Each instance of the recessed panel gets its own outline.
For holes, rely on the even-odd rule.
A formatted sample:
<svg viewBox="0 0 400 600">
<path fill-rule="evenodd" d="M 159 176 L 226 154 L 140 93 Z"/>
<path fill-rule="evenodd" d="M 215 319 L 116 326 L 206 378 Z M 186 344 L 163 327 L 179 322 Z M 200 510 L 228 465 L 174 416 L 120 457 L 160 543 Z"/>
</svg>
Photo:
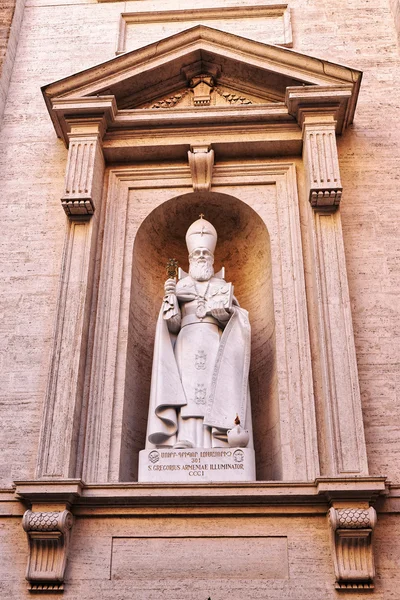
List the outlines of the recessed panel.
<svg viewBox="0 0 400 600">
<path fill-rule="evenodd" d="M 170 580 L 195 579 L 225 579 L 229 580 L 236 579 L 288 579 L 288 564 L 287 537 L 230 537 L 179 537 L 113 538 L 111 578 L 115 580 L 158 579 Z"/>
</svg>

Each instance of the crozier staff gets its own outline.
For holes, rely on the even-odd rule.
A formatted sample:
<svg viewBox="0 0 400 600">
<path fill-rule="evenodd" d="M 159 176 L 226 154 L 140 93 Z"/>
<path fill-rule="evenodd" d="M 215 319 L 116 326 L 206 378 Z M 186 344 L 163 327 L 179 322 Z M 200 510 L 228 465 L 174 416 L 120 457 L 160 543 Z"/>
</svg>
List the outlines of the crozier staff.
<svg viewBox="0 0 400 600">
<path fill-rule="evenodd" d="M 177 282 L 175 277 L 169 277 L 164 285 L 165 294 L 157 323 L 154 352 L 146 447 L 202 448 L 227 446 L 227 430 L 232 428 L 237 413 L 243 426 L 251 430 L 250 401 L 248 386 L 248 378 L 250 358 L 250 328 L 247 311 L 241 308 L 233 295 L 233 286 L 214 273 L 214 252 L 217 240 L 217 231 L 201 214 L 199 219 L 190 226 L 186 235 L 186 242 L 189 253 L 189 273 Z M 248 445 L 252 447 L 252 434 Z"/>
</svg>

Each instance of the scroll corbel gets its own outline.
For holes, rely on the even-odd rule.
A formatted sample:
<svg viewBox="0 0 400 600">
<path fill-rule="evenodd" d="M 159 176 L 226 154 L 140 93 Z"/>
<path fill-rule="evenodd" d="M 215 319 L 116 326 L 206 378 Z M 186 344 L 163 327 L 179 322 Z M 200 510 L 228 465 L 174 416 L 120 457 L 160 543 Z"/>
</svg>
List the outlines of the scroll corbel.
<svg viewBox="0 0 400 600">
<path fill-rule="evenodd" d="M 214 161 L 214 151 L 210 145 L 201 145 L 197 146 L 192 146 L 188 152 L 188 156 L 192 179 L 193 189 L 195 192 L 210 191 L 211 187 Z"/>
<path fill-rule="evenodd" d="M 69 510 L 53 512 L 34 512 L 28 509 L 23 516 L 23 527 L 27 534 L 29 543 L 29 556 L 26 574 L 26 578 L 29 583 L 29 590 L 33 592 L 62 592 L 64 588 L 64 577 L 73 518 Z"/>
<path fill-rule="evenodd" d="M 371 507 L 366 509 L 353 507 L 336 509 L 332 507 L 329 512 L 329 520 L 330 524 L 332 549 L 336 579 L 336 589 L 340 590 L 359 589 L 373 589 L 375 572 L 372 544 L 372 535 L 377 519 L 375 510 Z"/>
</svg>

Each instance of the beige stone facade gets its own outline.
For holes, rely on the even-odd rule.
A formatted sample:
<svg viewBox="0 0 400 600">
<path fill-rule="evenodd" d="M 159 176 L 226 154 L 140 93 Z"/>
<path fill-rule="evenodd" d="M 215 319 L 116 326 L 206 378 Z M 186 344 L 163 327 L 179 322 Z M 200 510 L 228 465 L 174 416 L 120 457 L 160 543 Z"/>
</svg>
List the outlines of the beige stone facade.
<svg viewBox="0 0 400 600">
<path fill-rule="evenodd" d="M 0 598 L 48 597 L 61 592 L 66 599 L 119 598 L 180 600 L 271 599 L 398 598 L 400 503 L 399 305 L 400 267 L 398 190 L 399 102 L 398 2 L 385 0 L 343 2 L 312 0 L 277 4 L 262 0 L 202 0 L 185 6 L 175 0 L 117 2 L 30 0 L 4 6 L 0 77 L 1 263 L 1 326 Z M 217 268 L 224 266 L 252 320 L 251 388 L 257 480 L 249 483 L 138 484 L 138 454 L 145 446 L 153 341 L 167 259 L 174 255 L 185 269 L 184 232 L 202 211 L 219 232 Z"/>
</svg>

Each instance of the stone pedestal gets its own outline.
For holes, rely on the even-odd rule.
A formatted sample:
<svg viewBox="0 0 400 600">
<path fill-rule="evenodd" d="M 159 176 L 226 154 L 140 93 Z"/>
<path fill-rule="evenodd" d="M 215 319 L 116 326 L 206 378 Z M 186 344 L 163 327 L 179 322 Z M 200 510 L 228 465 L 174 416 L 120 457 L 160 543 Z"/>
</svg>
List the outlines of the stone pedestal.
<svg viewBox="0 0 400 600">
<path fill-rule="evenodd" d="M 255 481 L 255 456 L 253 448 L 227 448 L 194 448 L 182 450 L 166 449 L 152 449 L 142 450 L 139 454 L 139 482 L 162 483 L 169 483 L 173 482 L 182 483 L 243 482 Z"/>
</svg>

